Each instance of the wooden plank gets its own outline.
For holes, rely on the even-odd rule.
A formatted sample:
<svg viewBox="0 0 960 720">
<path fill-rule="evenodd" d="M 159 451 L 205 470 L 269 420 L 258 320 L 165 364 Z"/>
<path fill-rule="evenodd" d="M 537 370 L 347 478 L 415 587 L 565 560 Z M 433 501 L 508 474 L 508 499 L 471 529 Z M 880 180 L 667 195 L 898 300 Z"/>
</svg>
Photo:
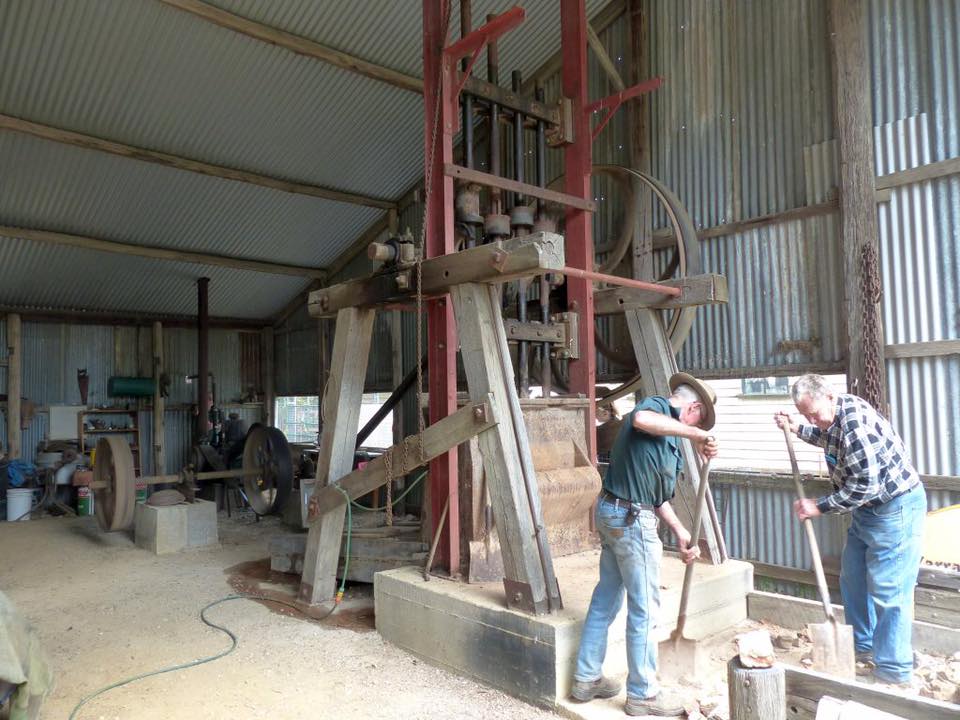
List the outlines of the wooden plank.
<svg viewBox="0 0 960 720">
<path fill-rule="evenodd" d="M 519 110 L 525 118 L 539 119 L 549 124 L 555 125 L 559 123 L 560 114 L 556 105 L 550 105 L 536 100 L 527 94 L 516 92 L 508 88 L 493 84 L 471 75 L 464 82 L 463 93 L 493 101 L 501 107 L 515 111 Z M 458 77 L 463 81 L 463 76 L 461 72 Z"/>
<path fill-rule="evenodd" d="M 200 0 L 160 0 L 166 4 L 217 25 L 282 48 L 303 56 L 309 57 L 362 76 L 385 83 L 406 91 L 423 94 L 423 80 L 383 66 L 294 34 L 256 22 L 221 9 Z"/>
<path fill-rule="evenodd" d="M 960 354 L 960 340 L 942 340 L 938 341 L 907 343 L 885 345 L 884 354 L 886 358 L 910 358 L 935 357 Z"/>
<path fill-rule="evenodd" d="M 484 468 L 484 475 L 500 540 L 506 581 L 529 585 L 533 604 L 545 611 L 548 604 L 546 580 L 534 537 L 535 521 L 523 481 L 524 468 L 516 433 L 527 433 L 521 418 L 519 428 L 511 414 L 508 395 L 515 395 L 515 384 L 512 366 L 500 360 L 500 343 L 503 336 L 502 318 L 499 305 L 492 302 L 488 286 L 474 283 L 455 285 L 451 293 L 461 347 L 461 355 L 472 403 L 489 402 L 496 427 L 478 437 Z M 518 605 L 516 599 L 508 593 L 507 601 L 510 606 Z M 538 515 L 535 520 L 542 525 L 542 515 Z"/>
<path fill-rule="evenodd" d="M 133 326 L 148 326 L 159 319 L 167 328 L 175 327 L 196 329 L 196 316 L 154 313 L 118 312 L 91 312 L 80 310 L 38 310 L 12 305 L 0 304 L 0 314 L 16 313 L 30 322 L 64 324 L 118 326 L 124 325 Z M 260 329 L 266 322 L 261 319 L 218 317 L 210 317 L 210 327 L 240 330 Z"/>
<path fill-rule="evenodd" d="M 918 584 L 934 588 L 940 588 L 960 590 L 960 572 L 941 568 L 929 567 L 921 567 L 918 578 Z"/>
<path fill-rule="evenodd" d="M 770 592 L 754 591 L 747 596 L 748 618 L 753 620 L 770 622 L 789 629 L 804 629 L 808 623 L 822 622 L 824 618 L 823 607 L 819 600 L 808 600 Z M 960 645 L 960 629 L 915 619 L 912 626 L 912 636 L 915 649 L 935 654 L 952 655 Z M 842 605 L 834 604 L 833 608 L 839 622 L 844 623 L 844 611 Z"/>
<path fill-rule="evenodd" d="M 840 201 L 846 324 L 847 386 L 878 409 L 885 407 L 883 341 L 883 333 L 879 302 L 864 295 L 865 277 L 875 273 L 879 277 L 879 258 L 872 114 L 870 102 L 870 62 L 867 43 L 867 0 L 830 0 L 828 13 L 833 64 L 835 106 L 834 110 L 840 171 Z M 871 388 L 866 385 L 868 362 L 879 365 L 879 388 Z M 872 251 L 874 261 L 865 266 L 866 251 Z M 864 327 L 872 328 L 872 332 L 865 333 Z"/>
<path fill-rule="evenodd" d="M 444 166 L 444 175 L 457 179 L 499 189 L 522 194 L 527 197 L 534 197 L 550 202 L 581 210 L 593 212 L 597 209 L 595 202 L 564 193 L 494 175 L 474 169 L 470 169 L 447 162 Z"/>
<path fill-rule="evenodd" d="M 867 685 L 834 677 L 834 676 L 790 666 L 784 666 L 786 671 L 786 688 L 788 697 L 793 696 L 817 702 L 825 695 L 842 700 L 849 700 L 861 703 L 875 709 L 909 718 L 923 718 L 923 720 L 958 720 L 960 716 L 959 706 L 918 696 L 908 695 L 874 685 Z"/>
<path fill-rule="evenodd" d="M 792 490 L 792 478 L 784 473 L 766 472 L 755 472 L 717 469 L 711 472 L 714 484 L 724 484 L 750 488 L 784 490 Z M 926 489 L 940 491 L 960 492 L 960 477 L 952 476 L 936 476 L 920 475 Z M 805 487 L 809 488 L 810 495 L 822 495 L 832 492 L 832 484 L 828 479 L 815 478 L 805 479 Z M 782 452 L 782 442 L 776 445 L 778 452 Z"/>
<path fill-rule="evenodd" d="M 354 458 L 355 440 L 372 335 L 375 310 L 347 308 L 338 312 L 330 372 L 321 403 L 322 430 L 318 458 L 314 497 L 327 486 L 351 472 Z M 300 600 L 313 605 L 332 599 L 335 593 L 337 561 L 343 528 L 345 507 L 341 505 L 319 517 L 310 527 L 299 593 Z"/>
<path fill-rule="evenodd" d="M 941 161 L 881 176 L 876 179 L 876 187 L 878 191 L 900 187 L 921 182 L 960 174 L 960 156 Z"/>
<path fill-rule="evenodd" d="M 667 297 L 652 290 L 624 287 L 605 288 L 594 292 L 594 307 L 596 315 L 610 315 L 632 309 L 645 308 L 674 308 L 724 303 L 728 302 L 728 287 L 725 275 L 706 274 L 662 282 L 665 286 L 681 288 L 681 295 L 676 297 Z"/>
<path fill-rule="evenodd" d="M 497 242 L 422 261 L 422 291 L 425 298 L 435 297 L 450 291 L 452 286 L 472 282 L 499 282 L 563 269 L 564 262 L 563 237 L 553 233 L 535 233 L 530 235 Z M 369 278 L 352 280 L 310 293 L 309 309 L 312 316 L 327 317 L 346 307 L 369 307 L 412 300 L 416 287 L 416 268 L 408 268 L 401 271 L 389 272 Z M 406 289 L 399 289 L 397 276 L 404 277 Z"/>
<path fill-rule="evenodd" d="M 322 268 L 288 265 L 256 260 L 250 260 L 233 256 L 219 255 L 123 242 L 110 241 L 97 238 L 36 229 L 0 226 L 0 235 L 10 238 L 17 238 L 39 243 L 70 247 L 93 251 L 171 261 L 213 266 L 279 275 L 321 278 L 326 277 L 326 271 Z"/>
<path fill-rule="evenodd" d="M 391 448 L 392 470 L 393 477 L 399 477 L 423 465 L 477 434 L 494 427 L 491 408 L 488 403 L 467 405 L 453 414 L 426 428 L 423 435 L 423 459 L 420 455 L 418 435 L 414 434 L 406 437 L 400 444 Z M 311 521 L 315 515 L 322 515 L 347 502 L 343 490 L 354 500 L 380 487 L 387 481 L 385 459 L 382 455 L 367 463 L 362 469 L 356 470 L 336 482 L 337 487 L 327 486 L 314 494 L 315 501 L 311 503 Z"/>
<path fill-rule="evenodd" d="M 648 309 L 632 309 L 625 312 L 629 331 L 639 367 L 643 376 L 643 393 L 647 396 L 657 395 L 670 396 L 668 380 L 677 370 L 675 357 L 666 338 L 663 326 L 656 312 Z M 684 467 L 683 476 L 677 483 L 675 500 L 672 504 L 678 517 L 689 530 L 692 524 L 697 492 L 701 478 L 698 456 L 689 440 L 681 440 Z M 709 513 L 702 524 L 701 536 L 709 551 L 710 560 L 716 565 L 727 559 L 724 549 L 718 538 L 722 535 L 714 513 Z"/>
<path fill-rule="evenodd" d="M 252 172 L 216 165 L 166 153 L 129 145 L 56 127 L 41 124 L 7 115 L 0 114 L 0 129 L 19 132 L 55 142 L 111 154 L 208 176 L 259 186 L 290 193 L 310 196 L 326 200 L 386 209 L 396 205 L 391 201 L 323 186 L 290 181 Z"/>
<path fill-rule="evenodd" d="M 607 52 L 602 41 L 590 23 L 586 23 L 586 30 L 588 42 L 596 57 L 599 64 L 606 74 L 617 91 L 622 91 L 627 87 Z"/>
<path fill-rule="evenodd" d="M 22 377 L 22 326 L 20 314 L 12 313 L 6 316 L 6 330 L 8 350 L 7 363 L 7 415 L 6 419 L 7 435 L 7 454 L 10 459 L 20 458 L 22 450 L 21 411 Z"/>
</svg>

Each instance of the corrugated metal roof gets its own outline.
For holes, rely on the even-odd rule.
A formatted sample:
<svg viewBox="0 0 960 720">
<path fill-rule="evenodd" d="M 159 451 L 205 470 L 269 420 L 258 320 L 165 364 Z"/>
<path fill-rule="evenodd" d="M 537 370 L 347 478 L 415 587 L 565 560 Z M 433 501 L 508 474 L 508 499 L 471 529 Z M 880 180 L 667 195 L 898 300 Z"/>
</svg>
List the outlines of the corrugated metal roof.
<svg viewBox="0 0 960 720">
<path fill-rule="evenodd" d="M 211 315 L 253 319 L 268 317 L 281 311 L 292 296 L 305 289 L 309 281 L 293 277 L 185 263 L 162 261 L 36 243 L 20 239 L 0 238 L 0 304 L 33 309 L 80 309 L 84 310 L 189 315 L 196 314 L 197 278 L 210 277 L 209 310 Z"/>
<path fill-rule="evenodd" d="M 98 1 L 13 0 L 0 4 L 0 112 L 52 126 L 211 163 L 388 198 L 397 197 L 422 175 L 422 97 L 250 38 L 153 0 Z M 65 146 L 12 132 L 0 132 L 0 162 L 5 168 L 0 204 L 0 223 L 50 229 L 116 240 L 310 265 L 328 264 L 378 215 L 376 210 L 289 194 Z M 0 273 L 5 301 L 50 306 L 173 312 L 192 311 L 192 301 L 181 303 L 179 277 L 205 275 L 240 286 L 223 290 L 214 313 L 255 318 L 282 307 L 303 284 L 285 277 L 234 273 L 105 255 L 72 255 L 70 264 L 59 259 L 69 253 L 11 243 L 2 251 L 20 262 Z M 220 7 L 415 75 L 421 75 L 420 3 L 286 1 L 282 2 L 221 2 Z M 551 0 L 525 2 L 528 20 L 501 43 L 501 68 L 532 72 L 559 47 L 559 4 Z M 88 279 L 105 275 L 98 265 L 113 267 L 115 277 L 149 276 L 148 282 L 125 282 L 108 292 Z M 50 270 L 52 288 L 27 287 L 19 278 Z M 491 0 L 474 3 L 475 25 L 489 12 L 504 9 Z M 594 14 L 607 0 L 588 0 L 588 14 Z M 85 282 L 68 282 L 70 269 Z M 457 37 L 457 7 L 451 25 Z"/>
</svg>

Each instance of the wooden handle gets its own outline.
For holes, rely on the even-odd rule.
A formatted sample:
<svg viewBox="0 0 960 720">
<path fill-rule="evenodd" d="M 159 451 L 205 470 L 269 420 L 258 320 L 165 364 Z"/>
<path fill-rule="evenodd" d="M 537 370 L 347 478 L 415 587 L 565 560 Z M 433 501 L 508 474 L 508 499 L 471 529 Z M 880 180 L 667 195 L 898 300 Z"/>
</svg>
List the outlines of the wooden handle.
<svg viewBox="0 0 960 720">
<path fill-rule="evenodd" d="M 690 547 L 696 547 L 699 542 L 703 516 L 706 503 L 706 496 L 708 488 L 708 480 L 711 460 L 707 459 L 701 469 L 701 475 L 694 512 L 693 524 L 691 535 Z M 677 624 L 675 634 L 679 639 L 685 626 L 687 608 L 693 575 L 695 561 L 686 565 L 681 593 Z"/>
<path fill-rule="evenodd" d="M 830 598 L 817 539 L 814 530 L 811 518 L 806 518 L 803 522 L 804 527 L 810 549 L 819 591 L 826 616 L 831 622 L 836 622 Z M 790 434 L 789 425 L 782 428 L 787 446 L 798 499 L 806 499 L 802 484 L 798 465 Z"/>
</svg>

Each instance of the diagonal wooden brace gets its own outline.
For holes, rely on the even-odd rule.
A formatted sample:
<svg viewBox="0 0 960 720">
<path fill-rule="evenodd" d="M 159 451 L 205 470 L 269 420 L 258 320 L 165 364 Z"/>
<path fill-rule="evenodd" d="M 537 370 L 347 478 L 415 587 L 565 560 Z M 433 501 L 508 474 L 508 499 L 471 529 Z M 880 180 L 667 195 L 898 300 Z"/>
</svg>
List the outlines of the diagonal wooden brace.
<svg viewBox="0 0 960 720">
<path fill-rule="evenodd" d="M 387 450 L 392 459 L 392 472 L 395 477 L 403 475 L 423 465 L 476 435 L 492 428 L 496 425 L 492 418 L 491 405 L 487 403 L 467 405 L 455 413 L 426 428 L 423 435 L 423 457 L 420 456 L 418 435 L 409 435 L 400 443 Z M 356 470 L 332 485 L 319 489 L 310 500 L 309 521 L 321 520 L 323 515 L 345 504 L 347 500 L 344 491 L 351 501 L 374 490 L 387 482 L 385 457 L 381 455 L 367 464 L 361 469 Z"/>
</svg>

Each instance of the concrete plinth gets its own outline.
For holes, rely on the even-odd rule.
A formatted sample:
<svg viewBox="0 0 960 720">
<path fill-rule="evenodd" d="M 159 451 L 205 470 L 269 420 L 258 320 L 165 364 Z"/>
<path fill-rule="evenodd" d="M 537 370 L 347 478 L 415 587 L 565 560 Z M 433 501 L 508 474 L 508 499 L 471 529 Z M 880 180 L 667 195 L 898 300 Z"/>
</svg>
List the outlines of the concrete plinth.
<svg viewBox="0 0 960 720">
<path fill-rule="evenodd" d="M 554 560 L 564 605 L 562 612 L 536 617 L 506 608 L 502 583 L 469 584 L 439 579 L 425 581 L 420 570 L 413 567 L 378 573 L 374 580 L 376 627 L 385 639 L 425 659 L 481 681 L 537 705 L 556 708 L 569 694 L 583 621 L 598 575 L 599 551 L 590 551 Z M 747 618 L 746 598 L 753 585 L 752 564 L 730 560 L 721 566 L 698 564 L 688 606 L 686 635 L 705 639 Z M 666 640 L 675 627 L 683 569 L 682 563 L 674 556 L 664 558 L 661 577 L 661 618 L 655 632 L 655 641 Z M 627 670 L 625 648 L 626 604 L 610 628 L 605 674 L 623 678 Z"/>
<path fill-rule="evenodd" d="M 177 552 L 190 548 L 214 545 L 218 544 L 217 517 L 216 503 L 210 501 L 198 500 L 193 503 L 183 503 L 178 505 L 163 507 L 156 507 L 141 503 L 136 505 L 135 516 L 135 541 L 138 546 L 159 555 Z"/>
</svg>

